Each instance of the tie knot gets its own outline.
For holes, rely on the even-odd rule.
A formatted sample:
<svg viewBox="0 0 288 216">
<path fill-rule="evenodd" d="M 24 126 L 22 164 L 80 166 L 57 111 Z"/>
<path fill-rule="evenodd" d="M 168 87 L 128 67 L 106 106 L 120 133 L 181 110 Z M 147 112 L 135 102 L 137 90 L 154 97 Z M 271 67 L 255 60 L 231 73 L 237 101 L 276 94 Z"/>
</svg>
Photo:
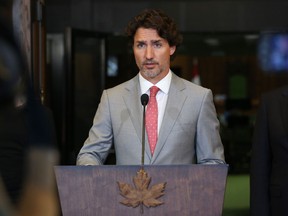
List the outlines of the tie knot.
<svg viewBox="0 0 288 216">
<path fill-rule="evenodd" d="M 158 92 L 160 89 L 156 86 L 152 86 L 150 89 L 150 97 L 155 97 Z"/>
</svg>

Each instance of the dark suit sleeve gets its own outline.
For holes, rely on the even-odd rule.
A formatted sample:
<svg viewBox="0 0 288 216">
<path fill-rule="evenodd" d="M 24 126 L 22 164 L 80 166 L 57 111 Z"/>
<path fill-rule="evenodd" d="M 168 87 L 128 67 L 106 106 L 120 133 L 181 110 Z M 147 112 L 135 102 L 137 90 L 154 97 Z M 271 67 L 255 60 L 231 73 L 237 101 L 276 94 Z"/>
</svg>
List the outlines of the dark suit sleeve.
<svg viewBox="0 0 288 216">
<path fill-rule="evenodd" d="M 250 204 L 251 216 L 266 216 L 270 215 L 269 188 L 269 179 L 271 167 L 271 155 L 269 139 L 268 121 L 267 106 L 264 96 L 261 101 L 262 101 L 258 111 L 254 132 L 253 139 L 252 147 L 251 164 L 250 187 Z"/>
<path fill-rule="evenodd" d="M 25 115 L 22 109 L 17 109 L 9 107 L 0 107 L 0 181 L 3 180 L 4 187 L 7 191 L 7 194 L 11 200 L 12 204 L 17 205 L 21 195 L 26 174 L 26 152 L 28 139 L 26 126 Z"/>
</svg>

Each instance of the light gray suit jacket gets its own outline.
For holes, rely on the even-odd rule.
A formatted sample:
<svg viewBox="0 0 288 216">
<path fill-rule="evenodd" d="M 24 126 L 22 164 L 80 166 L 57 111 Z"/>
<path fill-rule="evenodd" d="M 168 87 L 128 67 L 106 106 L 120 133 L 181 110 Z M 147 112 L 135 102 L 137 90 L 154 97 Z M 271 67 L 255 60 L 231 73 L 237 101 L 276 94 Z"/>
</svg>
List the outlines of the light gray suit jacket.
<svg viewBox="0 0 288 216">
<path fill-rule="evenodd" d="M 146 135 L 144 164 L 154 164 L 161 165 L 203 163 L 224 163 L 224 152 L 223 147 L 219 133 L 219 123 L 215 109 L 211 90 L 196 85 L 173 74 L 166 107 L 155 151 L 152 157 Z M 93 125 L 89 131 L 89 135 L 78 155 L 77 160 L 77 165 L 96 165 L 104 163 L 113 143 L 115 149 L 117 165 L 141 165 L 142 141 L 142 125 L 143 107 L 140 101 L 141 93 L 140 89 L 139 76 L 137 75 L 132 79 L 113 88 L 103 91 L 102 97 L 93 121 Z"/>
</svg>

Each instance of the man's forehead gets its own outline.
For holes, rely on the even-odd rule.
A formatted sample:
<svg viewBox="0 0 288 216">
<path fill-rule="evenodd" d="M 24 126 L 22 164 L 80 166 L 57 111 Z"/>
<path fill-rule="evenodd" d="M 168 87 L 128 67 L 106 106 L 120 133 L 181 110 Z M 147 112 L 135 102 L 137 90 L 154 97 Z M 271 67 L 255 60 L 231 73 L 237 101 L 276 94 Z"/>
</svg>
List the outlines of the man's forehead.
<svg viewBox="0 0 288 216">
<path fill-rule="evenodd" d="M 148 39 L 150 40 L 142 39 L 136 39 L 135 42 L 142 43 L 152 43 L 165 42 L 165 40 L 161 38 L 159 39 Z"/>
<path fill-rule="evenodd" d="M 157 30 L 149 28 L 144 28 L 140 27 L 142 28 L 138 28 L 134 36 L 134 43 L 144 43 L 148 44 L 163 43 L 167 43 L 169 42 L 165 39 L 159 36 Z"/>
<path fill-rule="evenodd" d="M 136 32 L 134 36 L 134 38 L 145 39 L 150 39 L 157 40 L 161 39 L 161 38 L 158 33 L 155 29 L 151 29 L 139 28 Z"/>
</svg>

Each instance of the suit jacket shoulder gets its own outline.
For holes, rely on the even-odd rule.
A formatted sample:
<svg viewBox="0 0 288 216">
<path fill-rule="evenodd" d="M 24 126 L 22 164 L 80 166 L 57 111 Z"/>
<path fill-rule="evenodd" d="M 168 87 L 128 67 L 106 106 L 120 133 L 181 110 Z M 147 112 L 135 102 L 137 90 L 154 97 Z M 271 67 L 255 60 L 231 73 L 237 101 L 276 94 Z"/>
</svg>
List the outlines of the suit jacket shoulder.
<svg viewBox="0 0 288 216">
<path fill-rule="evenodd" d="M 127 81 L 117 85 L 113 87 L 106 90 L 106 91 L 113 92 L 117 93 L 117 95 L 121 94 L 123 90 L 124 91 L 128 91 L 128 92 L 133 90 L 134 92 L 135 88 L 139 88 L 140 87 L 139 80 L 139 76 L 138 74 L 131 79 Z"/>
<path fill-rule="evenodd" d="M 173 73 L 172 78 L 172 83 L 170 84 L 174 84 L 173 83 L 180 89 L 188 88 L 186 89 L 191 90 L 198 92 L 204 92 L 209 91 L 209 89 L 195 84 L 185 79 L 180 77 Z"/>
</svg>

